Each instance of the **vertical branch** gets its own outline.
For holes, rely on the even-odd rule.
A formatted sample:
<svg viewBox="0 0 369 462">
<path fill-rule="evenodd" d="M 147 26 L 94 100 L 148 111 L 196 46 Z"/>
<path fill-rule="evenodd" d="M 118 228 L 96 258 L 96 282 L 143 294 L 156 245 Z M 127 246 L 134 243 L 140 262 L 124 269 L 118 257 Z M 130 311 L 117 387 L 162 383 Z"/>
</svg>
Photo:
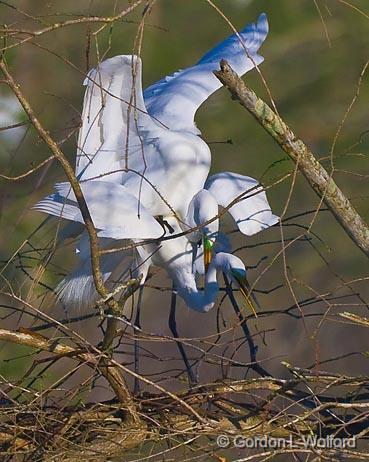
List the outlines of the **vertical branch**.
<svg viewBox="0 0 369 462">
<path fill-rule="evenodd" d="M 335 182 L 331 176 L 318 161 L 302 140 L 298 139 L 292 131 L 281 118 L 242 81 L 224 59 L 220 63 L 220 71 L 213 71 L 217 78 L 229 89 L 233 99 L 238 100 L 242 106 L 248 110 L 296 164 L 314 190 L 325 203 L 343 228 L 356 245 L 369 257 L 369 229 L 367 225 Z"/>
<path fill-rule="evenodd" d="M 90 244 L 91 263 L 94 281 L 97 291 L 102 298 L 106 298 L 108 307 L 112 313 L 120 313 L 120 307 L 116 300 L 110 297 L 108 291 L 105 286 L 99 264 L 99 251 L 97 234 L 89 211 L 80 186 L 73 169 L 56 142 L 44 128 L 36 116 L 30 104 L 22 92 L 20 87 L 9 72 L 3 57 L 0 57 L 0 68 L 4 75 L 6 84 L 10 87 L 13 92 L 22 106 L 30 121 L 41 138 L 49 148 L 54 156 L 61 165 L 70 183 L 75 195 L 89 236 Z M 134 421 L 138 421 L 139 419 L 134 407 L 132 398 L 124 379 L 118 370 L 112 368 L 107 359 L 102 357 L 100 366 L 100 370 L 111 386 L 119 400 L 127 405 L 130 414 Z"/>
<path fill-rule="evenodd" d="M 40 137 L 50 149 L 53 155 L 60 163 L 71 185 L 80 209 L 90 240 L 91 254 L 91 259 L 94 281 L 98 292 L 101 297 L 105 297 L 107 295 L 99 265 L 98 240 L 95 228 L 89 211 L 80 186 L 73 169 L 56 142 L 44 128 L 36 116 L 30 104 L 22 92 L 19 85 L 15 81 L 9 72 L 4 59 L 0 59 L 0 68 L 5 77 L 5 81 L 14 93 L 37 132 Z"/>
</svg>

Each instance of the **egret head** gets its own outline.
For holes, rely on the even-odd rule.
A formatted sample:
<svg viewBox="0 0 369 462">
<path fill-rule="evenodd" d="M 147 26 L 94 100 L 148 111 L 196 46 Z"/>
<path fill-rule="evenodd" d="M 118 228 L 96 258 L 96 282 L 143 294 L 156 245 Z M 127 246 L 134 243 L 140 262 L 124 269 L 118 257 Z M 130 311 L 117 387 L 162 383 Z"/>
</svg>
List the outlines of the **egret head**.
<svg viewBox="0 0 369 462">
<path fill-rule="evenodd" d="M 200 189 L 193 197 L 189 205 L 186 220 L 189 226 L 193 228 L 197 228 L 197 230 L 191 233 L 188 237 L 189 241 L 198 244 L 202 243 L 203 253 L 205 273 L 207 272 L 212 258 L 213 251 L 213 247 L 219 231 L 218 204 L 213 195 L 205 189 Z"/>
</svg>

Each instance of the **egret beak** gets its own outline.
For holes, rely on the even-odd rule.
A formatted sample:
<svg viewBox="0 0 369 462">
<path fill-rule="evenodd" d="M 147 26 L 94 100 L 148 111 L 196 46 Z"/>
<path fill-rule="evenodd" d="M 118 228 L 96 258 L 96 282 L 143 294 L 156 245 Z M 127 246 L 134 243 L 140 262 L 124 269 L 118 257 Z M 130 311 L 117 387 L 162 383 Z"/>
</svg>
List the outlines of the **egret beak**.
<svg viewBox="0 0 369 462">
<path fill-rule="evenodd" d="M 240 291 L 246 302 L 248 306 L 256 318 L 257 317 L 258 317 L 253 303 L 251 299 L 251 294 L 250 287 L 246 278 L 236 277 L 236 279 L 239 285 L 240 289 Z"/>
<path fill-rule="evenodd" d="M 210 265 L 212 259 L 212 255 L 213 243 L 210 239 L 205 236 L 203 238 L 203 254 L 204 262 L 205 274 L 206 274 Z"/>
</svg>

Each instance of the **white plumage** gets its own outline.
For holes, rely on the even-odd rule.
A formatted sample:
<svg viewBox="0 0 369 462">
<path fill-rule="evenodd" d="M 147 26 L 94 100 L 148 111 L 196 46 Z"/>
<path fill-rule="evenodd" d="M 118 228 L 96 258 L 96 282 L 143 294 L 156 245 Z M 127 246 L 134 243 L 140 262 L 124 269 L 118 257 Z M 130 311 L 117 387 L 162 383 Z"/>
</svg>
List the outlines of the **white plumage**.
<svg viewBox="0 0 369 462">
<path fill-rule="evenodd" d="M 223 85 L 219 81 L 212 72 L 219 68 L 219 63 L 222 58 L 227 60 L 237 74 L 241 76 L 252 69 L 263 61 L 263 57 L 257 54 L 268 33 L 268 22 L 265 14 L 261 14 L 256 23 L 248 25 L 237 34 L 233 34 L 204 55 L 195 66 L 176 72 L 172 75 L 168 76 L 147 88 L 144 93 L 146 106 L 150 114 L 169 128 L 199 134 L 200 132 L 195 125 L 194 120 L 196 111 L 207 98 Z"/>
<path fill-rule="evenodd" d="M 184 214 L 192 197 L 203 185 L 208 174 L 211 160 L 210 150 L 205 142 L 195 134 L 164 128 L 147 113 L 141 87 L 141 61 L 139 57 L 122 55 L 106 60 L 89 73 L 84 106 L 82 124 L 77 155 L 76 174 L 80 180 L 96 179 L 123 184 L 153 216 L 177 213 Z"/>
<path fill-rule="evenodd" d="M 208 145 L 198 136 L 199 132 L 193 121 L 198 108 L 221 84 L 213 74 L 221 58 L 225 58 L 240 76 L 262 62 L 263 58 L 256 53 L 268 34 L 267 15 L 261 14 L 256 24 L 249 25 L 238 34 L 234 34 L 204 55 L 196 65 L 167 77 L 149 87 L 143 95 L 141 84 L 141 59 L 135 56 L 123 55 L 108 59 L 89 72 L 85 81 L 86 87 L 76 161 L 76 173 L 98 234 L 101 248 L 106 248 L 147 238 L 160 238 L 164 230 L 155 218 L 162 215 L 176 231 L 200 225 L 216 214 L 219 205 L 226 206 L 240 189 L 245 190 L 257 180 L 228 173 L 213 176 L 205 183 L 210 167 L 211 155 Z M 162 265 L 179 288 L 179 293 L 192 308 L 206 312 L 212 304 L 216 294 L 216 268 L 222 268 L 232 277 L 232 269 L 236 264 L 243 272 L 244 266 L 232 255 L 216 256 L 207 276 L 204 295 L 198 292 L 192 267 L 193 261 L 192 254 L 186 236 L 119 253 L 104 255 L 101 259 L 101 270 L 106 281 L 140 275 L 145 278 L 150 264 Z M 60 297 L 68 304 L 86 304 L 95 298 L 87 235 L 84 231 L 77 246 L 80 265 L 58 287 Z M 276 222 L 277 218 L 271 212 L 264 192 L 260 190 L 257 195 L 232 207 L 230 211 L 241 231 L 250 235 Z M 40 211 L 75 222 L 84 223 L 70 184 L 62 183 L 55 186 L 56 192 L 39 202 L 35 207 Z M 219 224 L 217 220 L 189 236 L 192 242 L 205 235 L 215 240 Z"/>
<path fill-rule="evenodd" d="M 76 252 L 78 259 L 78 264 L 76 268 L 59 283 L 55 290 L 58 297 L 66 307 L 74 307 L 81 310 L 87 308 L 93 303 L 99 299 L 94 283 L 91 266 L 90 248 L 88 236 L 86 230 L 81 235 Z M 141 278 L 140 284 L 144 284 L 151 262 L 150 258 L 143 247 L 137 247 L 100 256 L 100 269 L 104 280 L 109 290 L 113 290 L 116 285 L 132 278 Z M 99 241 L 100 248 L 104 250 L 121 247 L 127 247 L 133 241 L 100 238 Z"/>
<path fill-rule="evenodd" d="M 215 240 L 217 236 L 219 227 L 219 218 L 213 219 L 218 216 L 218 203 L 212 194 L 207 189 L 201 189 L 192 199 L 189 205 L 185 220 L 181 227 L 185 230 L 201 227 L 187 235 L 189 241 L 196 244 L 205 236 L 209 239 Z M 207 221 L 215 219 L 206 225 Z"/>
<path fill-rule="evenodd" d="M 244 234 L 250 236 L 259 232 L 275 224 L 279 221 L 279 217 L 273 214 L 267 199 L 266 194 L 259 182 L 253 178 L 230 172 L 223 172 L 210 176 L 205 183 L 205 188 L 215 197 L 219 205 L 223 207 L 228 207 L 235 199 L 240 198 L 238 202 L 227 210 L 235 221 L 240 231 Z"/>
<path fill-rule="evenodd" d="M 82 192 L 91 215 L 92 220 L 98 232 L 98 236 L 102 238 L 121 239 L 140 239 L 159 238 L 165 234 L 162 227 L 145 208 L 136 197 L 129 193 L 126 187 L 118 184 L 101 181 L 89 181 L 80 183 Z M 84 221 L 73 191 L 69 183 L 59 183 L 54 186 L 56 192 L 40 201 L 34 208 L 43 212 L 77 222 L 84 223 Z"/>
</svg>

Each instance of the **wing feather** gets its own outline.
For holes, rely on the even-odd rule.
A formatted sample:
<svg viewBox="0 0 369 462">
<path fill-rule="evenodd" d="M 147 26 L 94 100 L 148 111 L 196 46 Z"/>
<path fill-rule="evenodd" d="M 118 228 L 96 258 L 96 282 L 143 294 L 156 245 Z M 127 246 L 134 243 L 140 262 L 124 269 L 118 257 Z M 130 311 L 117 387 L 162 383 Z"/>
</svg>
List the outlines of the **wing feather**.
<svg viewBox="0 0 369 462">
<path fill-rule="evenodd" d="M 155 219 L 124 186 L 117 184 L 95 180 L 81 183 L 81 188 L 95 226 L 98 230 L 98 236 L 115 239 L 127 239 L 132 238 L 139 239 L 158 238 L 163 235 L 163 228 Z M 69 183 L 60 183 L 55 185 L 56 192 L 40 201 L 34 208 L 40 211 L 59 217 L 78 222 L 84 223 L 82 215 L 80 211 L 74 194 Z"/>
<path fill-rule="evenodd" d="M 194 124 L 195 113 L 201 104 L 214 92 L 221 87 L 220 81 L 214 76 L 213 71 L 219 67 L 219 61 L 223 58 L 227 60 L 235 71 L 241 76 L 262 62 L 263 58 L 256 53 L 268 35 L 268 23 L 266 15 L 261 14 L 256 24 L 247 25 L 239 34 L 233 34 L 204 55 L 196 65 L 168 76 L 147 88 L 144 93 L 145 102 L 150 115 L 171 129 L 192 131 L 197 134 L 201 133 Z"/>
<path fill-rule="evenodd" d="M 91 265 L 90 246 L 86 231 L 81 237 L 78 246 L 78 257 L 79 263 L 75 270 L 63 279 L 58 285 L 56 289 L 56 294 L 63 304 L 68 308 L 76 307 L 81 310 L 90 307 L 99 297 L 96 291 Z M 109 290 L 114 289 L 117 281 L 122 282 L 126 281 L 133 277 L 143 276 L 141 283 L 144 283 L 150 263 L 149 257 L 141 247 L 139 253 L 136 249 L 130 249 L 105 255 L 100 258 L 100 268 L 103 279 L 107 284 Z M 113 241 L 109 240 L 99 240 L 100 248 L 105 249 L 114 248 L 118 245 L 123 245 L 126 241 Z"/>
<path fill-rule="evenodd" d="M 244 192 L 246 198 L 242 199 L 228 210 L 234 219 L 239 229 L 243 234 L 251 236 L 275 224 L 279 221 L 279 217 L 273 214 L 269 205 L 266 194 L 261 185 L 253 178 L 230 172 L 223 172 L 209 177 L 205 184 L 205 186 L 217 200 L 218 204 L 226 208 L 230 203 Z"/>
<path fill-rule="evenodd" d="M 79 135 L 76 164 L 76 174 L 79 179 L 101 178 L 105 181 L 119 182 L 122 176 L 126 153 L 129 154 L 130 149 L 140 145 L 141 130 L 147 130 L 151 127 L 156 126 L 148 114 L 143 100 L 141 79 L 142 65 L 139 57 L 132 55 L 119 55 L 101 62 L 96 68 L 90 71 L 85 81 L 86 89 L 82 114 L 82 125 Z"/>
</svg>

